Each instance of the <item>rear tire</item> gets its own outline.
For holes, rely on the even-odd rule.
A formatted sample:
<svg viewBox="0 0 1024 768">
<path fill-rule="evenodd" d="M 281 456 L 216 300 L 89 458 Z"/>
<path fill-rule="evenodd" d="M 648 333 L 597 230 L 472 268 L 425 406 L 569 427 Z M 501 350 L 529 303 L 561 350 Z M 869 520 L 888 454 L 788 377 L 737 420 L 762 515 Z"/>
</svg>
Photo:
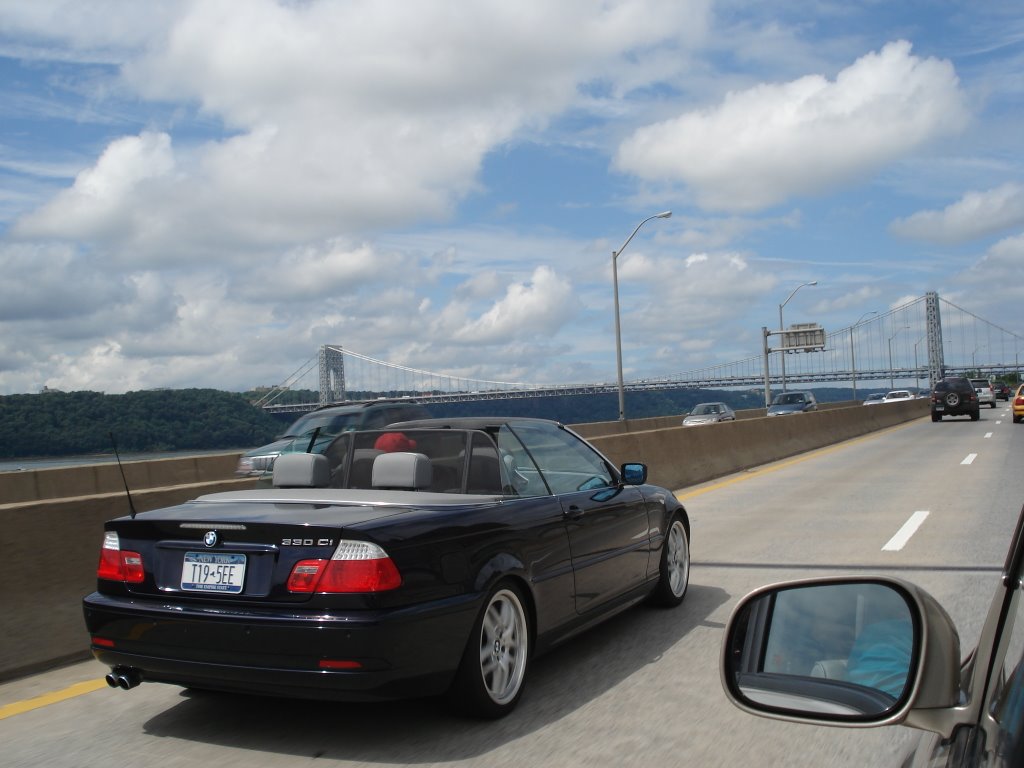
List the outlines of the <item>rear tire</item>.
<svg viewBox="0 0 1024 768">
<path fill-rule="evenodd" d="M 970 413 L 970 417 L 972 421 L 978 421 L 980 418 L 980 409 L 976 409 L 978 410 L 975 410 Z"/>
<path fill-rule="evenodd" d="M 942 417 L 942 415 L 937 413 L 932 413 L 931 418 L 933 422 L 937 422 L 941 421 Z"/>
<path fill-rule="evenodd" d="M 663 607 L 676 607 L 683 601 L 687 590 L 690 567 L 690 552 L 688 536 L 684 525 L 680 517 L 674 517 L 670 523 L 663 544 L 659 569 L 659 580 L 652 594 L 652 599 L 654 603 Z"/>
<path fill-rule="evenodd" d="M 530 641 L 529 620 L 520 588 L 508 581 L 498 584 L 490 593 L 480 614 L 475 622 L 449 695 L 451 704 L 462 713 L 476 718 L 497 719 L 510 713 L 515 707 L 522 693 L 529 661 Z"/>
</svg>

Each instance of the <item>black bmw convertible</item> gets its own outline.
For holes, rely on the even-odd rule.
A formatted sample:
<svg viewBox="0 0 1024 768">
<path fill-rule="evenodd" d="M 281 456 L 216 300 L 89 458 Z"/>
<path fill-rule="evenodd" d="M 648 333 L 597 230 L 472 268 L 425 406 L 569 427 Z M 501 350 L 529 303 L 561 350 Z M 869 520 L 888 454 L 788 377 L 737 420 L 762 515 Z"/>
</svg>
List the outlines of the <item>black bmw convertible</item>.
<svg viewBox="0 0 1024 768">
<path fill-rule="evenodd" d="M 496 718 L 511 711 L 521 695 L 531 659 L 586 628 L 645 599 L 666 607 L 681 604 L 687 590 L 690 562 L 690 524 L 685 510 L 669 490 L 648 484 L 645 464 L 627 463 L 618 468 L 574 432 L 557 422 L 512 417 L 406 421 L 384 429 L 342 433 L 321 453 L 283 454 L 273 468 L 273 488 L 210 494 L 181 505 L 114 519 L 105 524 L 96 591 L 84 598 L 84 613 L 94 655 L 111 668 L 107 683 L 127 689 L 146 681 L 170 683 L 193 689 L 360 701 L 446 694 L 466 714 Z"/>
</svg>

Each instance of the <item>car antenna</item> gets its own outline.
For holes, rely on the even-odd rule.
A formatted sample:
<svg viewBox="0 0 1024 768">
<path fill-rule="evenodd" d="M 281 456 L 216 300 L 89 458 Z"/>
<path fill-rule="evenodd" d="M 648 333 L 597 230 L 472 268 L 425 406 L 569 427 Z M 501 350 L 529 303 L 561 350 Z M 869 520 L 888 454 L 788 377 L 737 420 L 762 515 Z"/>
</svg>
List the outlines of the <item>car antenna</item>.
<svg viewBox="0 0 1024 768">
<path fill-rule="evenodd" d="M 125 489 L 130 511 L 130 516 L 133 520 L 137 513 L 133 503 L 123 467 L 119 455 L 116 440 L 113 433 L 111 431 L 109 434 L 119 469 L 121 474 Z"/>
</svg>

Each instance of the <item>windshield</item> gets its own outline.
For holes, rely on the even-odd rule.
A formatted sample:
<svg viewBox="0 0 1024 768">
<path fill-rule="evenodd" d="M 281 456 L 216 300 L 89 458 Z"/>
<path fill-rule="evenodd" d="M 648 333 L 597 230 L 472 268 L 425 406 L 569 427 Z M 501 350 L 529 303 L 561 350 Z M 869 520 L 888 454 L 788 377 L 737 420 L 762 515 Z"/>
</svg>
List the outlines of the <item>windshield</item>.
<svg viewBox="0 0 1024 768">
<path fill-rule="evenodd" d="M 718 414 L 722 412 L 720 404 L 714 403 L 707 403 L 696 405 L 690 415 L 703 415 Z"/>
<path fill-rule="evenodd" d="M 799 393 L 789 393 L 787 394 L 781 394 L 776 397 L 773 404 L 782 405 L 803 404 L 805 401 L 804 395 Z"/>
<path fill-rule="evenodd" d="M 310 436 L 318 427 L 322 434 L 335 435 L 345 431 L 357 429 L 360 421 L 360 412 L 335 413 L 327 412 L 320 413 L 314 412 L 299 419 L 290 426 L 284 437 Z"/>
</svg>

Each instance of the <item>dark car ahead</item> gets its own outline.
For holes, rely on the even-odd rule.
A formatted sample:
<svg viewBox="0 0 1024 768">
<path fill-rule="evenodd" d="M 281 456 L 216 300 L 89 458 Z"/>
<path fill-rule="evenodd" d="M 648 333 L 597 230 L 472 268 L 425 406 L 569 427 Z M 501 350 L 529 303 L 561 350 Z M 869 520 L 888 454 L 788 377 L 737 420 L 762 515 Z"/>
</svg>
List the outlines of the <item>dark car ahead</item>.
<svg viewBox="0 0 1024 768">
<path fill-rule="evenodd" d="M 849 576 L 788 582 L 761 588 L 740 600 L 726 628 L 720 666 L 725 695 L 743 711 L 785 721 L 857 728 L 901 724 L 926 732 L 902 766 L 942 766 L 946 768 L 1014 768 L 1024 765 L 1024 514 L 1022 508 L 976 648 L 962 662 L 960 639 L 950 616 L 932 596 L 910 582 L 886 576 Z"/>
<path fill-rule="evenodd" d="M 1011 388 L 1006 382 L 993 382 L 992 387 L 993 391 L 997 399 L 1010 400 Z"/>
<path fill-rule="evenodd" d="M 555 422 L 534 419 L 468 418 L 406 422 L 381 430 L 344 432 L 322 453 L 283 453 L 274 464 L 274 488 L 211 494 L 182 505 L 115 519 L 105 524 L 96 591 L 84 598 L 84 613 L 94 655 L 111 668 L 107 683 L 127 689 L 148 680 L 192 688 L 355 701 L 447 694 L 460 709 L 476 716 L 499 717 L 512 709 L 520 697 L 531 659 L 554 645 L 646 598 L 666 607 L 681 604 L 687 590 L 690 559 L 690 521 L 672 492 L 646 483 L 647 466 L 630 462 L 618 468 L 574 432 Z"/>
<path fill-rule="evenodd" d="M 933 422 L 939 421 L 945 416 L 952 416 L 969 415 L 972 420 L 980 420 L 980 404 L 977 392 L 970 380 L 964 377 L 945 377 L 935 383 L 931 393 L 931 417 Z"/>
</svg>

